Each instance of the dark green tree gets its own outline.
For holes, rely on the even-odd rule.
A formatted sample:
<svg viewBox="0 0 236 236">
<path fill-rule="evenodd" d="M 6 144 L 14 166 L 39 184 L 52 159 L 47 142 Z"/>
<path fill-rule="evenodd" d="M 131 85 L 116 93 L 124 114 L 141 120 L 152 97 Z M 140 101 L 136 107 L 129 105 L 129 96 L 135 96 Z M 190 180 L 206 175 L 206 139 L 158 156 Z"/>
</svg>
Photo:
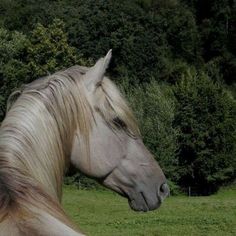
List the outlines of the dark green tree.
<svg viewBox="0 0 236 236">
<path fill-rule="evenodd" d="M 41 24 L 37 24 L 35 28 L 32 32 L 29 37 L 29 42 L 27 46 L 27 62 L 29 69 L 31 73 L 30 76 L 31 80 L 36 79 L 40 77 L 54 72 L 59 70 L 77 64 L 75 63 L 84 64 L 84 61 L 80 58 L 77 50 L 69 45 L 67 35 L 64 30 L 64 24 L 61 20 L 55 19 L 52 24 L 48 25 L 48 27 L 45 27 Z"/>
<path fill-rule="evenodd" d="M 52 24 L 47 27 L 38 24 L 34 30 L 27 36 L 16 31 L 12 32 L 2 28 L 0 28 L 0 55 L 1 53 L 0 62 L 0 119 L 2 119 L 5 113 L 7 99 L 11 92 L 18 88 L 24 83 L 28 83 L 37 78 L 47 75 L 56 71 L 73 65 L 77 63 L 84 64 L 84 60 L 82 60 L 76 49 L 68 44 L 67 35 L 63 29 L 63 23 L 59 20 L 55 20 Z"/>
<path fill-rule="evenodd" d="M 236 2 L 232 0 L 218 0 L 214 1 L 210 0 L 183 0 L 191 9 L 196 18 L 199 33 L 198 33 L 201 38 L 201 50 L 202 56 L 206 62 L 213 63 L 210 61 L 216 62 L 220 72 L 223 76 L 222 77 L 226 83 L 231 84 L 235 82 L 236 64 L 236 49 L 235 45 L 236 37 Z"/>
<path fill-rule="evenodd" d="M 7 98 L 12 91 L 23 83 L 25 83 L 27 80 L 28 69 L 26 63 L 26 57 L 25 57 L 27 49 L 28 41 L 27 37 L 21 33 L 17 32 L 10 32 L 0 27 L 0 56 L 1 54 L 0 61 L 0 119 L 2 119 L 5 113 L 6 106 L 6 102 Z"/>
<path fill-rule="evenodd" d="M 174 91 L 177 101 L 177 106 L 175 118 L 175 127 L 180 131 L 178 139 L 179 147 L 179 168 L 178 172 L 181 177 L 179 183 L 183 186 L 192 186 L 199 187 L 199 192 L 205 194 L 213 192 L 223 183 L 231 180 L 236 177 L 236 106 L 235 101 L 230 93 L 225 91 L 220 84 L 212 82 L 205 74 L 201 73 L 198 74 L 193 70 L 175 86 Z"/>
</svg>

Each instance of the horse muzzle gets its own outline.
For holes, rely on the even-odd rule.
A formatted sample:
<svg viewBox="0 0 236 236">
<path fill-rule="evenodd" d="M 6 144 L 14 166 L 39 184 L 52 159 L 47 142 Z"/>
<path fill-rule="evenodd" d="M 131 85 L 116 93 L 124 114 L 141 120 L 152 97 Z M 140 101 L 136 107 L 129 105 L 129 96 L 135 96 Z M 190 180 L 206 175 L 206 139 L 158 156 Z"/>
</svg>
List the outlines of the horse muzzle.
<svg viewBox="0 0 236 236">
<path fill-rule="evenodd" d="M 162 184 L 160 188 L 156 190 L 152 191 L 144 191 L 133 193 L 132 195 L 126 194 L 126 196 L 128 199 L 129 204 L 132 210 L 137 211 L 141 211 L 145 212 L 157 209 L 158 208 L 162 205 L 161 204 L 168 195 L 169 197 L 170 189 L 169 191 L 169 186 L 165 183 L 163 184 Z"/>
</svg>

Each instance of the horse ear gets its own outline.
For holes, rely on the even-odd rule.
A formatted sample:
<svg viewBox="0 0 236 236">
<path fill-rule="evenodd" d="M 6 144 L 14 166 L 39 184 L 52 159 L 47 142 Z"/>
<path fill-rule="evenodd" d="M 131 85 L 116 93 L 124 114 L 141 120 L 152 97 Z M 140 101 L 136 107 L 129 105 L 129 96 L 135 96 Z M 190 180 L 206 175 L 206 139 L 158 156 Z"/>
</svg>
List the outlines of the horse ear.
<svg viewBox="0 0 236 236">
<path fill-rule="evenodd" d="M 89 91 L 93 91 L 95 88 L 97 84 L 101 82 L 108 67 L 112 56 L 112 50 L 110 49 L 105 57 L 98 60 L 95 65 L 88 70 L 84 76 L 84 80 L 85 84 Z"/>
</svg>

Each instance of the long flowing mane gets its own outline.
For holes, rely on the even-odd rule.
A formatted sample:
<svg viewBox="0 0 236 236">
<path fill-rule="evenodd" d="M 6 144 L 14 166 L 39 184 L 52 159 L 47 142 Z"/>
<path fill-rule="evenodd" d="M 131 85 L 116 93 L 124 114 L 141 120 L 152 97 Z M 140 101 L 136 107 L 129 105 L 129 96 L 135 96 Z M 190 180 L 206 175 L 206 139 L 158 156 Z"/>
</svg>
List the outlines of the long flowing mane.
<svg viewBox="0 0 236 236">
<path fill-rule="evenodd" d="M 69 158 L 72 146 L 74 136 L 76 131 L 80 133 L 85 145 L 84 150 L 84 155 L 89 155 L 88 145 L 91 126 L 93 119 L 93 107 L 91 107 L 84 92 L 84 86 L 81 82 L 86 69 L 76 66 L 44 78 L 25 86 L 19 93 L 20 95 L 9 106 L 10 108 L 1 126 L 0 135 L 0 223 L 9 217 L 14 218 L 20 214 L 21 221 L 14 221 L 18 231 L 27 235 L 33 232 L 32 226 L 26 227 L 26 223 L 33 214 L 36 219 L 39 211 L 44 211 L 70 227 L 73 227 L 60 206 L 62 184 L 64 173 L 69 164 Z M 112 125 L 115 117 L 119 117 L 126 125 L 128 131 L 134 135 L 138 135 L 139 133 L 136 122 L 131 111 L 115 86 L 109 79 L 104 79 L 102 84 L 96 89 L 96 94 L 98 102 L 97 107 L 107 123 Z"/>
</svg>

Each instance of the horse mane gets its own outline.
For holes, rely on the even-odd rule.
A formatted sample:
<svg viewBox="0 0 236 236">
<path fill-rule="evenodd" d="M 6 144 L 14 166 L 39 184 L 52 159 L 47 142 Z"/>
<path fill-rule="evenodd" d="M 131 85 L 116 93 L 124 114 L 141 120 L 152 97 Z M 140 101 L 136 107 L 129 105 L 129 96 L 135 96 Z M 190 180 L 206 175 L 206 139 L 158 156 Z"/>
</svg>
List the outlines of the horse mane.
<svg viewBox="0 0 236 236">
<path fill-rule="evenodd" d="M 0 151 L 0 155 L 7 159 L 16 167 L 26 168 L 31 173 L 43 184 L 51 190 L 56 189 L 53 195 L 60 198 L 61 192 L 62 178 L 64 174 L 66 163 L 66 159 L 68 161 L 75 130 L 79 130 L 82 138 L 88 139 L 91 121 L 89 119 L 91 111 L 88 103 L 83 92 L 84 91 L 78 77 L 74 77 L 70 76 L 70 71 L 55 74 L 45 78 L 45 80 L 38 81 L 25 86 L 20 95 L 11 106 L 2 124 L 0 134 L 0 146 L 6 146 L 4 152 Z M 35 168 L 36 163 L 38 168 Z"/>
<path fill-rule="evenodd" d="M 132 112 L 114 84 L 108 78 L 104 78 L 101 84 L 98 85 L 95 92 L 97 102 L 95 108 L 91 107 L 85 94 L 85 89 L 84 85 L 81 81 L 88 68 L 84 67 L 76 66 L 38 80 L 24 86 L 19 90 L 11 95 L 8 101 L 8 111 L 6 117 L 2 123 L 0 131 L 0 222 L 11 214 L 22 213 L 26 219 L 29 211 L 28 203 L 34 209 L 40 208 L 66 224 L 71 226 L 59 204 L 61 197 L 61 189 L 64 173 L 69 163 L 69 158 L 74 136 L 77 130 L 80 134 L 81 141 L 85 146 L 83 153 L 89 157 L 89 133 L 90 133 L 94 109 L 98 109 L 100 113 L 111 127 L 118 129 L 113 121 L 118 116 L 126 125 L 126 131 L 134 136 L 139 135 L 138 127 Z"/>
</svg>

